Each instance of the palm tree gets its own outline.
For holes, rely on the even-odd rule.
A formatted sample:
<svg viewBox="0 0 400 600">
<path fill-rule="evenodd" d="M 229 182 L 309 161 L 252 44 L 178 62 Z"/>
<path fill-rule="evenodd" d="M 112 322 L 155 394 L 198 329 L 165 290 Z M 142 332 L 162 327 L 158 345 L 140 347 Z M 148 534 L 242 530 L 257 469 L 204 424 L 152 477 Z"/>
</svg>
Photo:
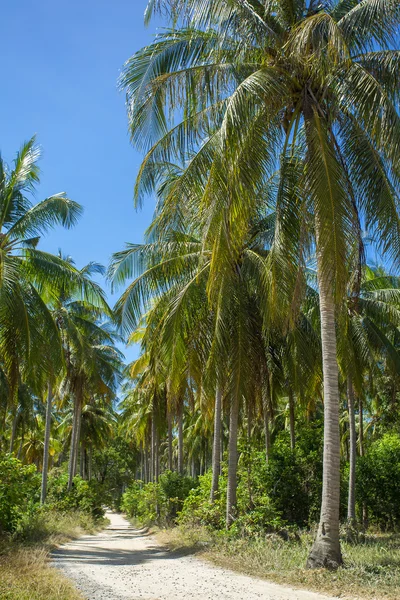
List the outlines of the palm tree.
<svg viewBox="0 0 400 600">
<path fill-rule="evenodd" d="M 398 176 L 396 167 L 400 141 L 400 122 L 397 110 L 399 53 L 396 49 L 396 33 L 400 18 L 400 6 L 397 0 L 349 2 L 337 1 L 319 3 L 303 0 L 278 1 L 197 0 L 150 0 L 146 18 L 158 10 L 169 16 L 173 28 L 158 36 L 155 42 L 128 60 L 120 83 L 127 93 L 132 141 L 147 152 L 137 183 L 138 198 L 153 188 L 159 177 L 158 163 L 189 159 L 183 175 L 170 191 L 166 203 L 172 210 L 181 199 L 190 202 L 191 190 L 206 179 L 203 208 L 211 206 L 214 214 L 202 236 L 214 239 L 213 262 L 218 272 L 241 246 L 257 196 L 256 192 L 279 164 L 284 186 L 286 181 L 284 162 L 296 146 L 300 150 L 304 169 L 298 201 L 279 205 L 277 224 L 290 249 L 299 236 L 292 217 L 301 208 L 313 221 L 316 249 L 321 321 L 325 429 L 323 490 L 320 521 L 317 536 L 308 560 L 308 567 L 336 567 L 342 563 L 339 539 L 340 448 L 339 431 L 339 400 L 336 328 L 337 307 L 343 298 L 352 266 L 351 239 L 360 237 L 361 214 L 370 229 L 380 232 L 379 246 L 389 257 L 398 260 L 400 247 L 400 228 L 397 209 Z M 212 283 L 219 286 L 214 269 Z M 226 244 L 220 236 L 222 223 Z"/>
<path fill-rule="evenodd" d="M 35 190 L 36 185 L 39 181 L 39 170 L 37 164 L 40 154 L 33 138 L 23 145 L 15 160 L 13 168 L 9 169 L 1 157 L 0 162 L 0 345 L 3 367 L 7 375 L 11 399 L 15 398 L 20 378 L 24 379 L 26 373 L 34 362 L 41 364 L 44 371 L 48 371 L 50 366 L 46 356 L 35 351 L 45 338 L 49 347 L 53 348 L 55 360 L 57 354 L 60 362 L 60 348 L 57 330 L 41 293 L 44 288 L 51 290 L 71 276 L 69 267 L 57 257 L 39 250 L 37 246 L 41 235 L 51 228 L 58 224 L 68 227 L 73 226 L 81 212 L 81 207 L 67 198 L 64 194 L 56 194 L 33 206 L 29 197 Z"/>
</svg>

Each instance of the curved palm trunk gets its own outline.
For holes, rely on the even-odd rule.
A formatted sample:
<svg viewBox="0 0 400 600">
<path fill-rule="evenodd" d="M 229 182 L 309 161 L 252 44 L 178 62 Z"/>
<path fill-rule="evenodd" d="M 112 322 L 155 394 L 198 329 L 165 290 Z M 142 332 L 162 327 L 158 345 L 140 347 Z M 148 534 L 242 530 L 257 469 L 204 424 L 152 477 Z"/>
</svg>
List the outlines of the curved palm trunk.
<svg viewBox="0 0 400 600">
<path fill-rule="evenodd" d="M 226 515 L 226 525 L 228 529 L 235 519 L 235 512 L 237 497 L 237 458 L 238 454 L 237 450 L 238 428 L 239 406 L 239 398 L 238 394 L 234 394 L 231 402 L 229 430 L 228 457 L 228 473 L 227 492 Z"/>
<path fill-rule="evenodd" d="M 350 377 L 348 377 L 347 385 L 348 397 L 348 407 L 350 431 L 350 460 L 349 479 L 348 502 L 348 512 L 347 517 L 350 525 L 355 525 L 356 521 L 355 491 L 356 471 L 356 427 L 355 420 L 354 397 L 354 392 L 352 382 Z"/>
<path fill-rule="evenodd" d="M 49 456 L 50 434 L 51 423 L 52 403 L 53 397 L 51 383 L 48 384 L 48 389 L 46 405 L 46 410 L 45 433 L 44 440 L 43 463 L 42 473 L 41 490 L 41 497 L 40 501 L 42 505 L 45 503 L 47 492 L 47 484 L 48 472 Z"/>
<path fill-rule="evenodd" d="M 295 436 L 295 413 L 294 396 L 293 391 L 291 387 L 289 387 L 289 416 L 290 438 L 290 444 L 292 452 L 295 448 L 296 439 Z"/>
<path fill-rule="evenodd" d="M 215 397 L 214 422 L 213 443 L 212 466 L 212 483 L 210 497 L 210 501 L 214 502 L 216 493 L 218 492 L 221 460 L 221 420 L 222 398 L 221 388 L 217 386 Z"/>
<path fill-rule="evenodd" d="M 307 561 L 307 568 L 337 568 L 342 562 L 339 535 L 340 479 L 340 439 L 339 416 L 339 396 L 335 320 L 335 307 L 332 287 L 325 271 L 322 270 L 321 257 L 318 255 L 318 275 L 320 298 L 321 332 L 323 371 L 324 409 L 324 441 L 322 501 L 319 526 L 316 538 Z M 317 221 L 317 240 L 318 238 L 318 219 Z"/>
</svg>

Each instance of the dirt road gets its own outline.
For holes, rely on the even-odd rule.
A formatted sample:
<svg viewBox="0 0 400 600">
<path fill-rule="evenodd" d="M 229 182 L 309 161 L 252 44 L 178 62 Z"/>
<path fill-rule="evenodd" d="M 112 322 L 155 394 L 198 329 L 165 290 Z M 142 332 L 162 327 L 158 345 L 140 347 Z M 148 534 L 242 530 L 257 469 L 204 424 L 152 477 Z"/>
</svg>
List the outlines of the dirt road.
<svg viewBox="0 0 400 600">
<path fill-rule="evenodd" d="M 134 529 L 123 516 L 109 512 L 110 526 L 99 535 L 85 536 L 58 549 L 53 555 L 54 564 L 63 571 L 66 576 L 73 580 L 87 600 L 261 600 L 333 600 L 325 596 L 301 590 L 294 590 L 259 579 L 238 574 L 225 569 L 213 566 L 193 556 L 184 556 L 169 552 L 157 544 L 157 541 L 143 530 Z"/>
</svg>

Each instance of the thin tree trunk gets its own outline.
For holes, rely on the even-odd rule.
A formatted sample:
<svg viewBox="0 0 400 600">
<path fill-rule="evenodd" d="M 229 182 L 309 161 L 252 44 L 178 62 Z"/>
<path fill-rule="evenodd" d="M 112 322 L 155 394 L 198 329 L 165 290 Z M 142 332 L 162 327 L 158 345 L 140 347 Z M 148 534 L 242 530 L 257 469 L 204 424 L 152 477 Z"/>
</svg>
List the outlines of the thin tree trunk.
<svg viewBox="0 0 400 600">
<path fill-rule="evenodd" d="M 19 448 L 17 453 L 17 457 L 20 461 L 22 454 L 23 445 L 24 441 L 24 434 L 25 436 L 24 426 L 22 427 L 21 440 L 19 446 Z"/>
<path fill-rule="evenodd" d="M 18 409 L 16 409 L 16 412 L 13 419 L 11 437 L 10 442 L 9 453 L 12 454 L 15 442 L 17 431 L 19 418 Z"/>
<path fill-rule="evenodd" d="M 267 372 L 266 383 L 266 388 L 263 395 L 263 406 L 264 432 L 265 441 L 266 463 L 268 464 L 270 456 L 271 439 L 270 438 L 269 408 L 270 388 L 269 379 L 269 375 Z"/>
<path fill-rule="evenodd" d="M 249 504 L 252 509 L 253 505 L 252 480 L 252 474 L 251 467 L 252 463 L 251 448 L 252 419 L 252 415 L 251 404 L 247 401 L 247 412 L 248 416 L 247 423 L 247 442 L 248 450 L 247 475 L 247 479 L 249 499 Z"/>
<path fill-rule="evenodd" d="M 168 434 L 168 469 L 173 472 L 173 431 L 172 416 L 171 412 L 167 407 L 167 412 Z"/>
<path fill-rule="evenodd" d="M 76 441 L 77 419 L 77 415 L 78 409 L 77 404 L 77 400 L 75 397 L 74 405 L 72 426 L 71 435 L 70 451 L 69 455 L 68 474 L 69 472 L 68 481 L 68 490 L 72 490 L 72 483 L 74 475 L 74 465 L 75 449 Z"/>
<path fill-rule="evenodd" d="M 289 416 L 290 438 L 290 444 L 292 452 L 295 448 L 296 441 L 295 434 L 295 412 L 294 395 L 291 386 L 289 386 Z"/>
<path fill-rule="evenodd" d="M 347 518 L 350 525 L 356 525 L 355 487 L 356 475 L 356 432 L 353 385 L 350 376 L 347 380 L 348 404 L 349 421 L 350 441 L 350 458 L 349 479 L 348 502 L 348 511 Z"/>
<path fill-rule="evenodd" d="M 237 462 L 238 454 L 237 449 L 238 429 L 239 407 L 239 395 L 235 393 L 231 401 L 229 431 L 228 458 L 228 473 L 227 492 L 226 515 L 226 524 L 228 529 L 235 519 L 235 515 L 237 498 Z"/>
<path fill-rule="evenodd" d="M 44 438 L 43 463 L 42 473 L 41 492 L 41 504 L 44 504 L 46 500 L 47 490 L 48 469 L 49 457 L 50 433 L 51 426 L 52 408 L 52 403 L 53 397 L 51 383 L 48 384 L 48 389 L 46 405 L 45 437 Z"/>
<path fill-rule="evenodd" d="M 322 256 L 318 253 L 317 264 L 320 300 L 321 334 L 323 374 L 324 404 L 324 439 L 322 499 L 320 519 L 317 535 L 307 561 L 307 568 L 337 568 L 342 562 L 339 535 L 340 481 L 340 438 L 339 415 L 339 394 L 335 320 L 335 307 L 332 286 L 324 266 L 322 270 Z M 316 218 L 317 243 L 318 245 L 320 221 Z"/>
<path fill-rule="evenodd" d="M 155 480 L 155 452 L 156 440 L 155 442 L 156 434 L 156 424 L 155 420 L 154 409 L 153 410 L 151 428 L 151 454 L 150 459 L 151 463 L 150 468 L 150 479 L 153 483 Z"/>
<path fill-rule="evenodd" d="M 72 489 L 73 478 L 74 478 L 76 474 L 78 455 L 79 451 L 80 433 L 81 426 L 82 406 L 82 397 L 80 392 L 76 392 L 75 397 L 74 410 L 73 427 L 71 435 L 71 448 L 69 462 L 69 471 L 68 490 Z"/>
<path fill-rule="evenodd" d="M 183 473 L 183 403 L 181 400 L 178 410 L 178 473 L 182 475 Z"/>
<path fill-rule="evenodd" d="M 219 480 L 221 464 L 221 420 L 222 398 L 221 388 L 217 385 L 215 397 L 214 422 L 213 443 L 212 466 L 212 483 L 210 497 L 210 501 L 214 502 L 216 493 L 217 493 L 219 485 Z"/>
<path fill-rule="evenodd" d="M 88 478 L 90 482 L 92 479 L 92 444 L 90 444 L 89 448 L 88 467 Z"/>
<path fill-rule="evenodd" d="M 364 443 L 364 432 L 363 409 L 363 401 L 361 395 L 359 398 L 359 451 L 360 457 L 363 457 L 365 452 Z M 367 505 L 363 502 L 362 511 L 362 525 L 363 529 L 368 529 L 368 510 Z"/>
<path fill-rule="evenodd" d="M 155 437 L 155 481 L 158 482 L 160 471 L 159 449 L 159 436 L 157 431 L 156 430 Z"/>
<path fill-rule="evenodd" d="M 359 451 L 360 457 L 364 457 L 364 433 L 363 412 L 363 401 L 361 395 L 359 398 Z"/>
<path fill-rule="evenodd" d="M 80 466 L 79 473 L 81 478 L 84 479 L 84 448 L 83 444 L 80 444 L 80 457 L 79 455 L 80 461 Z"/>
<path fill-rule="evenodd" d="M 144 457 L 144 482 L 145 484 L 148 483 L 149 479 L 148 472 L 148 454 L 145 442 L 143 447 Z"/>
</svg>

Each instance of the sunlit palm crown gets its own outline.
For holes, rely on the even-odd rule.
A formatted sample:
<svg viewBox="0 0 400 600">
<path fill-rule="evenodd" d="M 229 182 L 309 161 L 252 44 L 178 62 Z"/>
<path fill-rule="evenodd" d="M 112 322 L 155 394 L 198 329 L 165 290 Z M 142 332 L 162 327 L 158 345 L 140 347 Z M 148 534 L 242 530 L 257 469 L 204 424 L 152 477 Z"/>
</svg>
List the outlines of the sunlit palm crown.
<svg viewBox="0 0 400 600">
<path fill-rule="evenodd" d="M 152 0 L 147 7 L 147 19 L 159 10 L 170 18 L 171 29 L 159 34 L 153 44 L 135 54 L 126 64 L 120 83 L 126 89 L 132 141 L 147 153 L 135 187 L 138 200 L 153 190 L 171 168 L 171 162 L 181 162 L 183 171 L 164 196 L 158 220 L 177 218 L 178 204 L 189 208 L 194 202 L 197 208 L 192 214 L 203 223 L 203 238 L 213 241 L 213 262 L 220 268 L 224 257 L 234 262 L 262 191 L 269 185 L 273 173 L 280 168 L 279 193 L 274 208 L 278 214 L 277 243 L 301 260 L 300 239 L 301 221 L 320 222 L 318 244 L 325 270 L 330 271 L 341 294 L 355 263 L 354 240 L 361 239 L 361 229 L 366 226 L 373 234 L 379 232 L 378 244 L 391 260 L 398 261 L 400 254 L 400 224 L 398 216 L 400 121 L 398 114 L 400 53 L 399 48 L 400 4 L 395 0 L 348 0 L 327 2 L 239 0 Z M 295 186 L 287 185 L 289 172 L 300 164 Z"/>
<path fill-rule="evenodd" d="M 61 342 L 58 329 L 49 307 L 67 291 L 78 299 L 90 302 L 99 307 L 107 307 L 102 289 L 87 276 L 86 271 L 79 271 L 70 261 L 38 249 L 39 237 L 58 224 L 68 228 L 75 224 L 82 211 L 80 205 L 68 199 L 64 193 L 54 195 L 36 204 L 32 203 L 31 198 L 39 181 L 38 161 L 40 153 L 33 138 L 22 146 L 11 170 L 0 158 L 0 350 L 11 393 L 17 389 L 17 380 L 21 375 L 20 368 L 26 373 L 33 368 L 44 377 L 59 370 L 62 364 Z"/>
</svg>

